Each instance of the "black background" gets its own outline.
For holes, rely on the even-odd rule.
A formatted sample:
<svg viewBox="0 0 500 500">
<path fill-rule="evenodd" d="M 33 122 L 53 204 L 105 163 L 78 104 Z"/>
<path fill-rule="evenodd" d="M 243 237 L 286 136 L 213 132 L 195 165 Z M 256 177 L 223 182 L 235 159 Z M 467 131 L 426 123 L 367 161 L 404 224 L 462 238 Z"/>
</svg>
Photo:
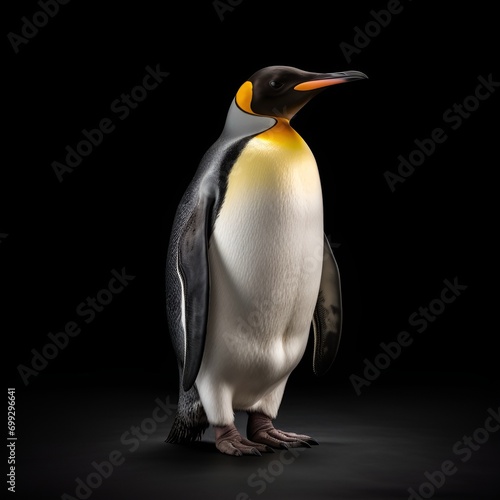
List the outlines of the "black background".
<svg viewBox="0 0 500 500">
<path fill-rule="evenodd" d="M 69 2 L 16 54 L 7 38 L 4 149 L 7 153 L 1 175 L 1 217 L 0 264 L 6 297 L 2 302 L 8 385 L 31 391 L 71 375 L 86 374 L 103 381 L 140 379 L 145 373 L 153 375 L 159 387 L 176 389 L 177 371 L 166 324 L 164 275 L 166 251 L 175 209 L 201 158 L 222 130 L 228 107 L 239 86 L 259 68 L 279 63 L 311 71 L 362 70 L 370 79 L 328 89 L 309 103 L 291 122 L 316 155 L 323 186 L 326 234 L 330 236 L 341 272 L 345 313 L 342 345 L 333 369 L 321 380 L 311 373 L 312 344 L 290 380 L 290 387 L 341 386 L 351 389 L 349 375 L 362 374 L 364 357 L 371 360 L 380 352 L 379 343 L 393 341 L 401 330 L 407 330 L 415 340 L 375 383 L 417 384 L 421 381 L 451 380 L 459 386 L 472 380 L 494 393 L 498 383 L 496 271 L 493 249 L 497 220 L 493 215 L 498 133 L 498 90 L 454 130 L 442 119 L 445 111 L 474 93 L 480 75 L 500 81 L 494 45 L 498 35 L 491 3 L 475 2 L 471 4 L 404 1 L 402 11 L 348 62 L 339 47 L 341 42 L 353 43 L 355 31 L 373 19 L 369 11 L 385 9 L 387 2 L 294 3 L 244 0 L 220 20 L 210 0 L 198 4 L 153 2 L 107 5 L 97 2 Z M 68 321 L 79 321 L 83 332 L 24 388 L 17 366 L 31 364 L 31 349 L 43 349 L 49 332 L 61 331 Z M 388 170 L 396 172 L 399 154 L 407 157 L 416 147 L 413 140 L 429 138 L 436 127 L 444 128 L 449 138 L 392 193 L 383 175 Z M 111 118 L 116 128 L 60 183 L 50 164 L 64 161 L 66 145 L 74 147 L 83 138 L 81 130 L 95 128 L 103 118 Z M 112 270 L 124 268 L 135 280 L 87 325 L 76 313 L 77 305 L 107 286 Z M 440 295 L 444 281 L 456 278 L 468 288 L 420 335 L 408 323 L 408 316 Z M 170 73 L 123 121 L 111 109 L 111 103 L 141 83 L 148 66 Z M 3 32 L 20 34 L 23 16 L 30 18 L 41 8 L 33 1 L 13 4 Z"/>
<path fill-rule="evenodd" d="M 291 121 L 317 157 L 324 192 L 325 230 L 335 244 L 344 290 L 345 321 L 342 350 L 328 382 L 336 378 L 335 369 L 345 373 L 358 369 L 363 356 L 378 352 L 378 343 L 395 339 L 398 332 L 408 328 L 408 315 L 439 296 L 445 279 L 457 278 L 469 288 L 418 338 L 394 367 L 400 370 L 469 372 L 486 376 L 495 374 L 488 300 L 496 287 L 487 288 L 494 266 L 488 259 L 494 231 L 488 187 L 494 168 L 494 119 L 498 96 L 494 94 L 454 132 L 443 119 L 443 112 L 475 92 L 478 76 L 494 75 L 493 28 L 486 6 L 441 8 L 416 2 L 404 3 L 402 12 L 348 64 L 338 44 L 353 43 L 354 27 L 362 28 L 384 4 L 360 3 L 325 8 L 314 2 L 300 10 L 283 3 L 243 2 L 220 21 L 212 4 L 161 8 L 148 2 L 124 8 L 70 2 L 15 55 L 11 48 L 6 99 L 9 162 L 3 168 L 2 225 L 1 264 L 6 273 L 6 314 L 16 311 L 10 329 L 8 365 L 14 384 L 17 364 L 30 362 L 30 349 L 44 347 L 47 333 L 61 330 L 72 319 L 83 324 L 82 334 L 45 371 L 54 373 L 100 371 L 115 373 L 151 371 L 164 374 L 166 383 L 176 375 L 165 318 L 164 262 L 174 211 L 205 150 L 220 134 L 230 102 L 240 84 L 260 67 L 279 63 L 314 71 L 363 70 L 371 79 L 328 89 L 307 106 Z M 392 193 L 383 175 L 387 170 L 397 172 L 398 154 L 407 157 L 415 147 L 413 140 L 429 138 L 435 127 L 445 128 L 449 138 Z M 111 118 L 116 127 L 60 184 L 51 165 L 55 161 L 64 162 L 66 145 L 74 147 L 83 139 L 81 130 L 95 128 L 103 118 Z M 76 306 L 108 285 L 111 270 L 124 268 L 137 278 L 87 326 L 75 312 Z M 143 81 L 147 65 L 171 74 L 122 120 L 110 109 L 111 103 Z M 21 17 L 37 11 L 36 4 L 24 3 L 10 18 L 11 30 L 20 34 Z M 310 362 L 305 359 L 301 367 L 308 378 Z"/>
</svg>

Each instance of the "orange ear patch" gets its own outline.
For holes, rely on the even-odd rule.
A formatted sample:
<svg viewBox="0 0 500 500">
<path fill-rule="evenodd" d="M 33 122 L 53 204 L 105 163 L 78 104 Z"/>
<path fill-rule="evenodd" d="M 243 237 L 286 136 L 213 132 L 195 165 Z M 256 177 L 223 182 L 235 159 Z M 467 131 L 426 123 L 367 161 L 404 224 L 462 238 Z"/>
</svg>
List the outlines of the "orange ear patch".
<svg viewBox="0 0 500 500">
<path fill-rule="evenodd" d="M 237 105 L 244 111 L 251 114 L 255 114 L 251 108 L 251 103 L 253 95 L 253 86 L 250 81 L 246 81 L 239 89 L 235 97 Z"/>
</svg>

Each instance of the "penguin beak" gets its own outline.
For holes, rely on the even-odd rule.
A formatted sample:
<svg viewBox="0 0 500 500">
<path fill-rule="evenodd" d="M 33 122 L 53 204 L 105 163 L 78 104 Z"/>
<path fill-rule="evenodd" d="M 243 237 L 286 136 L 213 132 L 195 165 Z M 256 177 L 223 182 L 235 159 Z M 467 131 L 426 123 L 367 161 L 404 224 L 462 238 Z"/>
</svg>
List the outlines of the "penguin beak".
<svg viewBox="0 0 500 500">
<path fill-rule="evenodd" d="M 301 91 L 310 91 L 324 88 L 330 86 L 357 80 L 369 78 L 364 73 L 357 71 L 346 71 L 344 72 L 328 73 L 318 74 L 318 77 L 298 84 L 294 87 L 294 90 Z"/>
</svg>

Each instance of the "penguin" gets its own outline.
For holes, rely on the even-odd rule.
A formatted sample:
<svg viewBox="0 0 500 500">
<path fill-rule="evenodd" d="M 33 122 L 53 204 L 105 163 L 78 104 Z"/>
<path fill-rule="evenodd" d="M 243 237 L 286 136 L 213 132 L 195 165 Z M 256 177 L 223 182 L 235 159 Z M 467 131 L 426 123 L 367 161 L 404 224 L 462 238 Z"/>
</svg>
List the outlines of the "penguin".
<svg viewBox="0 0 500 500">
<path fill-rule="evenodd" d="M 288 378 L 303 357 L 311 330 L 314 337 L 313 370 L 317 376 L 325 375 L 335 359 L 341 335 L 342 313 L 340 278 L 337 264 L 324 232 L 322 190 L 317 164 L 309 146 L 290 125 L 290 120 L 311 99 L 330 86 L 367 78 L 365 74 L 358 71 L 327 73 L 310 72 L 287 66 L 269 66 L 257 71 L 241 85 L 230 105 L 222 132 L 203 157 L 179 204 L 174 218 L 167 252 L 166 273 L 167 322 L 179 369 L 179 398 L 175 418 L 166 441 L 170 443 L 187 443 L 199 440 L 210 425 L 214 428 L 216 449 L 229 456 L 260 455 L 278 448 L 307 447 L 318 444 L 311 436 L 276 429 L 274 425 Z M 242 436 L 234 424 L 234 411 L 245 411 L 248 415 L 246 437 Z"/>
</svg>

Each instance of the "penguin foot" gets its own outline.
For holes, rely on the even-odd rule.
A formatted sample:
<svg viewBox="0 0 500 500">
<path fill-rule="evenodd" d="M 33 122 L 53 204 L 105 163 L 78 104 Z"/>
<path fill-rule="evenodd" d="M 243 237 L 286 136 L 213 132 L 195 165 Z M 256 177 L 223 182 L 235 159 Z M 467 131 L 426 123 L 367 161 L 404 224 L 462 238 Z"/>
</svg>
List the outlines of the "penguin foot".
<svg viewBox="0 0 500 500">
<path fill-rule="evenodd" d="M 261 413 L 248 413 L 249 416 L 247 426 L 247 437 L 256 443 L 264 444 L 276 448 L 281 448 L 309 447 L 320 444 L 310 436 L 282 431 L 274 428 L 271 418 Z"/>
<path fill-rule="evenodd" d="M 248 455 L 254 455 L 261 456 L 261 452 L 269 452 L 274 453 L 273 449 L 264 443 L 262 444 L 256 443 L 242 437 L 234 425 L 234 424 L 223 426 L 214 426 L 216 442 L 215 443 L 217 449 L 222 453 L 235 456 Z"/>
</svg>

